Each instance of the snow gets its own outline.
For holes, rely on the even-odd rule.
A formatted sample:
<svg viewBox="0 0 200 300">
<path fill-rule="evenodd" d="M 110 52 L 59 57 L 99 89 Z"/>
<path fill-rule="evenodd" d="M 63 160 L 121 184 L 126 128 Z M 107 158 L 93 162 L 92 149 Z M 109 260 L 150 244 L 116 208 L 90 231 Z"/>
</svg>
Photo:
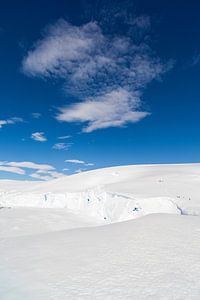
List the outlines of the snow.
<svg viewBox="0 0 200 300">
<path fill-rule="evenodd" d="M 191 217 L 171 215 L 151 215 L 134 221 L 124 222 L 111 225 L 80 229 L 60 231 L 31 236 L 25 236 L 3 240 L 1 244 L 1 270 L 6 270 L 4 279 L 0 289 L 1 299 L 44 299 L 142 299 L 199 299 L 199 284 L 200 264 L 199 257 L 200 245 L 199 241 L 200 235 L 200 221 L 198 217 Z"/>
<path fill-rule="evenodd" d="M 27 208 L 21 207 L 23 208 L 1 209 L 0 212 L 0 238 L 3 238 L 15 236 L 42 234 L 48 232 L 77 228 L 99 225 L 102 224 L 93 218 L 89 218 L 84 216 L 78 215 L 73 214 L 64 209 L 49 209 L 31 208 Z"/>
<path fill-rule="evenodd" d="M 87 300 L 100 299 L 116 300 L 171 299 L 175 300 L 190 299 L 199 299 L 200 287 L 199 279 L 200 273 L 200 262 L 199 258 L 200 248 L 200 198 L 200 164 L 124 166 L 97 170 L 61 178 L 47 182 L 34 182 L 0 181 L 0 249 L 0 300 L 22 300 L 27 298 L 36 300 L 79 299 Z"/>
<path fill-rule="evenodd" d="M 146 215 L 150 213 L 168 213 L 196 215 L 200 214 L 199 188 L 200 180 L 200 164 L 191 164 L 183 165 L 146 165 L 114 167 L 87 172 L 70 176 L 65 176 L 61 178 L 47 182 L 24 182 L 14 182 L 12 187 L 12 182 L 6 181 L 0 181 L 0 206 L 7 207 L 20 206 L 27 207 L 65 208 L 76 214 L 79 213 L 98 219 L 99 221 L 104 220 L 104 223 L 110 223 L 132 219 Z"/>
<path fill-rule="evenodd" d="M 110 223 L 132 219 L 151 213 L 171 213 L 180 214 L 181 211 L 174 202 L 174 200 L 166 197 L 160 197 L 146 199 L 133 197 L 115 193 L 106 192 L 101 188 L 90 190 L 83 192 L 65 193 L 61 194 L 47 193 L 43 194 L 43 193 L 34 194 L 30 193 L 2 193 L 0 197 L 0 205 L 3 207 L 24 207 L 57 208 L 64 208 L 68 211 L 77 214 L 82 214 L 89 217 L 92 217 L 99 221 L 104 221 L 104 223 Z"/>
</svg>

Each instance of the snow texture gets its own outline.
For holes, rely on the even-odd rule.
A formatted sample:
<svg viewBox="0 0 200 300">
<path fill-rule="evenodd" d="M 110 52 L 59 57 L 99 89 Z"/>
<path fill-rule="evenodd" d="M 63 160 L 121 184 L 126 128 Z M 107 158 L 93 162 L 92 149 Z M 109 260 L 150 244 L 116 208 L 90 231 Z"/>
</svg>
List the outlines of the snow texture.
<svg viewBox="0 0 200 300">
<path fill-rule="evenodd" d="M 199 199 L 200 183 L 200 164 L 189 164 L 187 165 L 165 165 L 129 166 L 101 169 L 57 179 L 50 182 L 34 182 L 0 181 L 0 296 L 0 300 L 41 300 L 80 299 L 89 300 L 97 299 L 120 300 L 167 299 L 179 300 L 188 299 L 195 300 L 199 299 L 200 287 L 199 279 L 200 273 L 200 262 L 199 258 L 200 248 L 200 203 Z"/>
</svg>

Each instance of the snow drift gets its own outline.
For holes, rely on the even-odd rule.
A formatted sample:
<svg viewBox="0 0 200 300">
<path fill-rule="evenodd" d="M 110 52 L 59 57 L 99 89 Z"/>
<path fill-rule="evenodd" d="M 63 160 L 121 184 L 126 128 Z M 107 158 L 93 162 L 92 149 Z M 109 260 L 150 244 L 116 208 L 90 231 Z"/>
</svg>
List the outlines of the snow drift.
<svg viewBox="0 0 200 300">
<path fill-rule="evenodd" d="M 191 300 L 199 300 L 200 282 L 199 284 L 200 268 L 199 254 L 200 250 L 200 219 L 196 217 L 190 217 L 167 214 L 154 214 L 132 221 L 116 223 L 111 225 L 60 231 L 52 231 L 42 234 L 14 237 L 1 240 L 0 251 L 1 256 L 0 267 L 0 299 L 5 300 L 59 300 L 63 299 L 84 300 L 130 300 L 134 299 L 141 300 L 180 300 L 184 299 Z"/>
<path fill-rule="evenodd" d="M 200 164 L 190 164 L 186 165 L 164 165 L 130 166 L 102 169 L 53 180 L 49 182 L 32 182 L 0 181 L 0 265 L 0 299 L 5 300 L 58 300 L 62 299 L 87 300 L 128 300 L 132 299 L 143 300 L 157 299 L 162 300 L 199 300 L 200 282 L 200 262 L 199 258 L 200 248 L 200 218 L 195 216 L 200 216 Z"/>
</svg>

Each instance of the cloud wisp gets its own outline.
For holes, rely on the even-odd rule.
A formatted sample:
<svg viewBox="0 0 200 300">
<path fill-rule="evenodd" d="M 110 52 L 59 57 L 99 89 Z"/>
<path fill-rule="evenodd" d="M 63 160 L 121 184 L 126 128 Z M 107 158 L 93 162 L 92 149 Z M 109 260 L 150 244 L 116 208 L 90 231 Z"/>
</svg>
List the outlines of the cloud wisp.
<svg viewBox="0 0 200 300">
<path fill-rule="evenodd" d="M 74 159 L 67 159 L 69 160 L 65 160 L 65 162 L 75 164 L 81 164 L 87 166 L 94 166 L 94 164 L 92 163 L 88 163 L 82 160 Z"/>
<path fill-rule="evenodd" d="M 24 175 L 25 173 L 26 172 L 22 169 L 17 167 L 12 167 L 0 165 L 0 171 L 13 173 L 21 175 Z"/>
<path fill-rule="evenodd" d="M 65 160 L 65 162 L 79 164 L 85 164 L 85 162 L 81 160 L 75 159 L 67 159 L 69 160 Z"/>
<path fill-rule="evenodd" d="M 170 63 L 164 64 L 154 53 L 148 45 L 145 38 L 138 40 L 134 37 L 118 35 L 111 35 L 105 34 L 97 22 L 90 22 L 81 26 L 74 26 L 64 20 L 60 20 L 48 28 L 43 36 L 28 53 L 23 62 L 23 70 L 27 75 L 45 78 L 58 78 L 63 79 L 66 93 L 77 97 L 78 101 L 73 104 L 58 108 L 57 120 L 63 122 L 79 122 L 87 124 L 83 129 L 84 132 L 91 132 L 98 129 L 113 127 L 121 127 L 129 123 L 135 123 L 146 117 L 149 113 L 141 110 L 141 98 L 142 92 L 146 85 L 167 71 L 171 67 Z M 150 27 L 150 23 L 149 18 L 143 16 L 132 19 L 130 26 L 134 27 L 139 32 L 144 33 L 144 29 Z"/>
<path fill-rule="evenodd" d="M 34 119 L 38 119 L 43 115 L 41 113 L 35 112 L 33 114 L 32 112 L 32 116 Z"/>
<path fill-rule="evenodd" d="M 56 171 L 49 171 L 39 170 L 34 173 L 30 174 L 30 177 L 37 179 L 46 181 L 59 178 L 67 175 L 64 174 Z"/>
<path fill-rule="evenodd" d="M 12 125 L 17 123 L 21 123 L 25 121 L 21 118 L 17 117 L 12 117 L 12 118 L 1 120 L 0 121 L 0 128 L 1 128 L 6 125 Z"/>
<path fill-rule="evenodd" d="M 87 126 L 83 128 L 83 132 L 91 132 L 97 129 L 112 127 L 120 127 L 124 125 L 128 122 L 134 123 L 137 122 L 148 115 L 150 113 L 146 112 L 138 111 L 137 108 L 140 104 L 140 100 L 136 92 L 134 96 L 134 94 L 124 89 L 121 88 L 110 92 L 102 96 L 98 96 L 94 101 L 92 98 L 87 99 L 83 102 L 76 103 L 70 106 L 60 108 L 57 117 L 58 121 L 79 122 L 87 122 Z"/>
<path fill-rule="evenodd" d="M 5 162 L 5 165 L 15 167 L 24 168 L 41 170 L 46 171 L 50 171 L 56 169 L 52 166 L 47 164 L 40 164 L 32 162 L 28 162 L 27 161 L 23 162 Z"/>
<path fill-rule="evenodd" d="M 47 141 L 47 139 L 44 135 L 44 132 L 36 132 L 31 134 L 31 139 L 35 140 L 36 141 L 43 142 Z"/>
<path fill-rule="evenodd" d="M 59 136 L 58 139 L 62 140 L 71 138 L 71 135 L 68 135 L 64 136 Z"/>
<path fill-rule="evenodd" d="M 19 175 L 23 175 L 27 174 L 26 169 L 30 170 L 29 171 L 28 177 L 29 176 L 36 179 L 43 180 L 50 180 L 58 178 L 65 176 L 63 173 L 59 172 L 58 173 L 52 165 L 45 164 L 41 164 L 27 161 L 19 162 L 13 162 L 1 161 L 0 164 L 0 171 L 14 173 Z M 33 171 L 34 169 L 34 173 L 30 173 L 31 169 Z"/>
<path fill-rule="evenodd" d="M 72 143 L 57 143 L 55 144 L 54 144 L 52 148 L 55 150 L 68 150 L 72 145 Z"/>
</svg>

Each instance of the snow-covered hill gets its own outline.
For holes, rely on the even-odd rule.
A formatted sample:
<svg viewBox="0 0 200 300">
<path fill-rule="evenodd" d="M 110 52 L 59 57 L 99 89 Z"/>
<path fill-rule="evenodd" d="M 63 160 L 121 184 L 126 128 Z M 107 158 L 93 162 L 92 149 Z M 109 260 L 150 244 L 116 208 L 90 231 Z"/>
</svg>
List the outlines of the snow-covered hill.
<svg viewBox="0 0 200 300">
<path fill-rule="evenodd" d="M 200 282 L 199 284 L 200 270 L 200 164 L 181 165 L 159 165 L 115 167 L 87 172 L 46 182 L 32 182 L 0 181 L 0 300 L 58 300 L 62 299 L 83 300 L 158 300 L 183 300 L 199 300 Z"/>
<path fill-rule="evenodd" d="M 200 164 L 181 165 L 150 165 L 126 166 L 101 169 L 61 178 L 46 182 L 16 182 L 0 181 L 0 206 L 7 207 L 22 206 L 27 207 L 66 208 L 71 212 L 84 214 L 90 216 L 107 223 L 132 219 L 151 213 L 168 213 L 198 215 L 200 214 L 199 188 L 200 184 Z"/>
</svg>

